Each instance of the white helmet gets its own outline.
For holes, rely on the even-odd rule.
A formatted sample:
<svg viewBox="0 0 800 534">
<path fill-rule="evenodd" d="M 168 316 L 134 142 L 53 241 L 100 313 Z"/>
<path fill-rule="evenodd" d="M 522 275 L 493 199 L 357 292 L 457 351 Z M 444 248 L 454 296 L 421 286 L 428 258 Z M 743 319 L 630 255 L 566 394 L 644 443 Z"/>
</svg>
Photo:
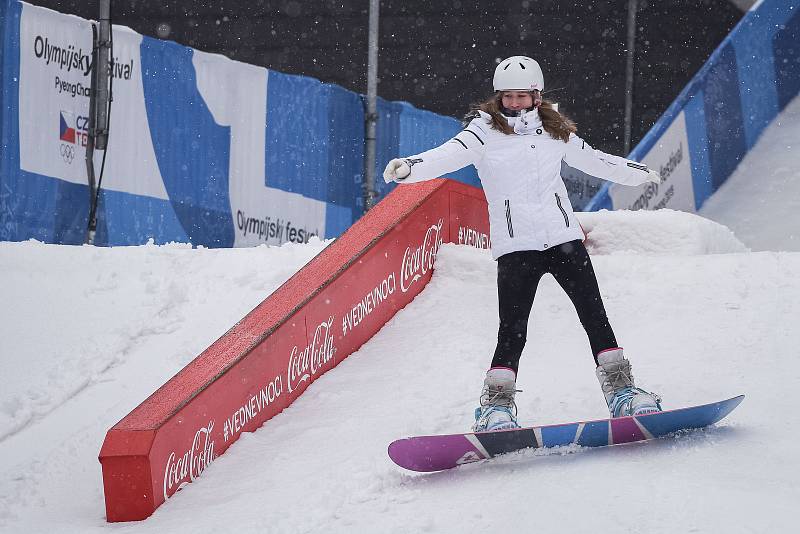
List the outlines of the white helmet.
<svg viewBox="0 0 800 534">
<path fill-rule="evenodd" d="M 544 86 L 543 73 L 538 63 L 531 58 L 524 56 L 514 56 L 501 61 L 496 68 L 493 80 L 494 90 L 497 91 L 516 90 L 531 91 L 535 90 L 544 91 Z"/>
</svg>

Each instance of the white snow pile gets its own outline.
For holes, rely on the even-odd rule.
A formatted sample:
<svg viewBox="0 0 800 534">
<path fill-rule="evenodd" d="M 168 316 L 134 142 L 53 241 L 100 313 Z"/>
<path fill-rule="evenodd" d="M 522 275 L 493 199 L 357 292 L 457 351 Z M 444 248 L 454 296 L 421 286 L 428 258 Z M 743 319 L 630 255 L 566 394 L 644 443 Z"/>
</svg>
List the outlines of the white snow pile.
<svg viewBox="0 0 800 534">
<path fill-rule="evenodd" d="M 155 373 L 152 380 L 164 382 L 226 331 L 326 245 L 317 239 L 305 247 L 291 244 L 279 248 L 263 246 L 245 249 L 195 249 L 185 244 L 107 248 L 48 245 L 34 241 L 0 243 L 0 293 L 4 298 L 0 325 L 2 384 L 0 395 L 0 441 L 34 423 L 97 382 L 114 366 L 142 359 L 140 372 Z M 149 354 L 156 344 L 158 353 Z"/>
<path fill-rule="evenodd" d="M 705 218 L 686 212 L 664 209 L 656 211 L 615 211 L 585 212 L 576 214 L 587 236 L 586 248 L 593 254 L 637 253 L 670 255 L 689 255 L 740 252 L 745 252 L 749 249 L 726 227 Z"/>
</svg>

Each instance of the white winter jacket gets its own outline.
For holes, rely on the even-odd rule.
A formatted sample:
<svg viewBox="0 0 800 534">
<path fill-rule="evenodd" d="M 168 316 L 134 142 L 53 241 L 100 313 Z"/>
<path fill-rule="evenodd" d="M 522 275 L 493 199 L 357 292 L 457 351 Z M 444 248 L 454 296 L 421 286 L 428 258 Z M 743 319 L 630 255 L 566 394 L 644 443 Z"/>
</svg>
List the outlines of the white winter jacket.
<svg viewBox="0 0 800 534">
<path fill-rule="evenodd" d="M 571 135 L 568 144 L 552 137 L 544 130 L 538 111 L 534 110 L 507 119 L 516 133 L 511 135 L 492 129 L 490 116 L 482 112 L 452 139 L 433 149 L 405 158 L 412 172 L 400 183 L 412 183 L 443 176 L 471 164 L 476 167 L 488 202 L 492 255 L 496 259 L 507 253 L 524 250 L 544 250 L 585 236 L 573 212 L 561 174 L 562 162 L 589 175 L 626 185 L 640 185 L 648 178 L 648 169 L 645 165 L 595 150 L 577 135 Z"/>
</svg>

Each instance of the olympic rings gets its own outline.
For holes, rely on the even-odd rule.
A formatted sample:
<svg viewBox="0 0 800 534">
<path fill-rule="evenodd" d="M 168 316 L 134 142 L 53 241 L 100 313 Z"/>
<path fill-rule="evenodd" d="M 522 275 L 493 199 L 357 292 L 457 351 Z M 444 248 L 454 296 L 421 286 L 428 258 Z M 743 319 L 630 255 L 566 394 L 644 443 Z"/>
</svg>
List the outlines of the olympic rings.
<svg viewBox="0 0 800 534">
<path fill-rule="evenodd" d="M 71 164 L 75 156 L 75 149 L 73 145 L 65 143 L 61 143 L 60 148 L 60 153 L 62 157 L 66 163 Z"/>
</svg>

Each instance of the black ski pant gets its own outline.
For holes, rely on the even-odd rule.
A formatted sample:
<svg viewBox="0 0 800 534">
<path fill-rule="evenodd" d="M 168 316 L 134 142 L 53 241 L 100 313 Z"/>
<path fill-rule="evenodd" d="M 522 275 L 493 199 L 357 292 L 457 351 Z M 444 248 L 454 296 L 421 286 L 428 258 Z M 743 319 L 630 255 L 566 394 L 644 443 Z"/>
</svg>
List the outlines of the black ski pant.
<svg viewBox="0 0 800 534">
<path fill-rule="evenodd" d="M 497 262 L 497 280 L 499 303 L 499 321 L 498 341 L 491 367 L 507 367 L 517 371 L 519 360 L 527 338 L 527 326 L 536 291 L 540 280 L 545 273 L 550 273 L 568 295 L 588 336 L 595 361 L 598 353 L 604 350 L 617 347 L 617 342 L 604 308 L 592 264 L 587 251 L 579 239 L 542 251 L 519 251 L 502 255 Z"/>
</svg>

